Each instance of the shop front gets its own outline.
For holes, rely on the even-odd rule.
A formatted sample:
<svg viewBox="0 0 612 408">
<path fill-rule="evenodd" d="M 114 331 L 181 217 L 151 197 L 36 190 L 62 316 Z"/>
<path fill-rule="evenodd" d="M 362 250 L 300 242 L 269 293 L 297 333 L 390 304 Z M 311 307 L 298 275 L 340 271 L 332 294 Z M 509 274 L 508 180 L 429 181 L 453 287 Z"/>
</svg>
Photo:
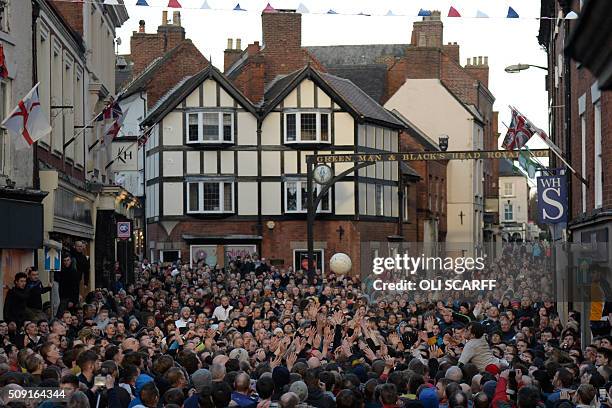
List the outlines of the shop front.
<svg viewBox="0 0 612 408">
<path fill-rule="evenodd" d="M 35 254 L 36 250 L 43 247 L 43 206 L 41 202 L 47 194 L 41 191 L 2 187 L 0 191 L 0 223 L 1 227 L 0 242 L 0 281 L 4 287 L 12 287 L 15 274 L 23 271 L 28 267 L 37 265 Z M 0 315 L 3 315 L 2 310 L 7 289 L 3 289 L 0 293 Z"/>
</svg>

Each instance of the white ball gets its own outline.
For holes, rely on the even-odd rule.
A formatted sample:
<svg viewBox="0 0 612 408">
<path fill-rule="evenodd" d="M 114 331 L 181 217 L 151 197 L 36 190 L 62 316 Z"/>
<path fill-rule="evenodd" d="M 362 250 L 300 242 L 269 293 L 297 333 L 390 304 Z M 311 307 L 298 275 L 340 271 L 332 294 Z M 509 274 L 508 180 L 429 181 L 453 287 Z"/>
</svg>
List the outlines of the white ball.
<svg viewBox="0 0 612 408">
<path fill-rule="evenodd" d="M 331 257 L 330 262 L 330 267 L 331 271 L 337 274 L 345 274 L 349 272 L 352 267 L 352 263 L 351 259 L 347 254 L 343 253 L 336 253 Z"/>
</svg>

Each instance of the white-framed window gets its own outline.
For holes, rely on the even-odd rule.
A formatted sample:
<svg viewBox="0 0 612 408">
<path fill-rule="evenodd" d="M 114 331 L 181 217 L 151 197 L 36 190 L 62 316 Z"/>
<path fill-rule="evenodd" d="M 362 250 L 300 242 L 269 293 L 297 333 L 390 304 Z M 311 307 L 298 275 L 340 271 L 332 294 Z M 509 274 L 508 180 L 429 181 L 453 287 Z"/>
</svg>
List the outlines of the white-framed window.
<svg viewBox="0 0 612 408">
<path fill-rule="evenodd" d="M 504 220 L 507 221 L 512 221 L 514 220 L 513 205 L 512 203 L 504 203 Z"/>
<path fill-rule="evenodd" d="M 504 184 L 503 195 L 506 197 L 514 196 L 514 186 L 512 182 L 505 182 Z"/>
<path fill-rule="evenodd" d="M 603 201 L 603 184 L 602 161 L 602 140 L 601 117 L 601 104 L 598 100 L 594 105 L 594 192 L 595 208 L 601 208 Z"/>
<path fill-rule="evenodd" d="M 187 143 L 234 143 L 234 114 L 231 112 L 191 112 L 187 114 Z"/>
<path fill-rule="evenodd" d="M 0 30 L 4 32 L 10 32 L 10 1 L 12 0 L 0 0 Z"/>
<path fill-rule="evenodd" d="M 308 204 L 308 199 L 307 180 L 288 180 L 284 182 L 284 207 L 286 213 L 302 213 L 307 212 Z M 327 213 L 331 212 L 331 189 L 329 189 L 321 200 L 317 209 L 317 212 L 322 213 Z M 317 195 L 320 193 L 322 186 L 315 183 L 315 187 Z"/>
<path fill-rule="evenodd" d="M 383 186 L 378 184 L 376 185 L 375 186 L 375 211 L 377 216 L 383 216 L 384 214 L 384 201 Z"/>
<path fill-rule="evenodd" d="M 202 213 L 206 214 L 211 213 L 234 213 L 234 182 L 230 181 L 198 181 L 196 182 L 187 182 L 187 213 Z"/>
<path fill-rule="evenodd" d="M 308 111 L 310 112 L 288 112 L 284 114 L 284 126 L 285 132 L 284 139 L 285 143 L 330 143 L 331 123 L 329 112 Z"/>
</svg>

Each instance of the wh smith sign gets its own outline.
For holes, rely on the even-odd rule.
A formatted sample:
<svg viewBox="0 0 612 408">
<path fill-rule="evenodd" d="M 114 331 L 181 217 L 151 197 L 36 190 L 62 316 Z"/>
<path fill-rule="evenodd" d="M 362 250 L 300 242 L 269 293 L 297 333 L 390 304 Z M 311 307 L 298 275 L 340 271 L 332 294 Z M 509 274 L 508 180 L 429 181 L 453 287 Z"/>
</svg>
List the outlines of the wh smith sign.
<svg viewBox="0 0 612 408">
<path fill-rule="evenodd" d="M 554 176 L 542 176 L 537 178 L 537 192 L 538 214 L 539 222 L 545 224 L 555 224 L 567 222 L 567 187 L 565 175 L 556 175 Z"/>
</svg>

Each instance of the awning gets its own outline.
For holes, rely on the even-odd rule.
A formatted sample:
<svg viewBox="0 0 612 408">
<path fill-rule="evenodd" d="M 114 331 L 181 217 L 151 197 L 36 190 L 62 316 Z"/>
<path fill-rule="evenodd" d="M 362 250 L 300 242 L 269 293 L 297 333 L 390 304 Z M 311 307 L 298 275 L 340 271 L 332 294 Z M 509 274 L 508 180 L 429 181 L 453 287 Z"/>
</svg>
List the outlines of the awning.
<svg viewBox="0 0 612 408">
<path fill-rule="evenodd" d="M 0 235 L 0 248 L 13 249 L 36 249 L 43 247 L 43 206 L 41 202 L 48 193 L 36 190 L 32 190 L 8 188 L 0 188 L 0 224 L 2 227 L 2 232 Z"/>
</svg>

